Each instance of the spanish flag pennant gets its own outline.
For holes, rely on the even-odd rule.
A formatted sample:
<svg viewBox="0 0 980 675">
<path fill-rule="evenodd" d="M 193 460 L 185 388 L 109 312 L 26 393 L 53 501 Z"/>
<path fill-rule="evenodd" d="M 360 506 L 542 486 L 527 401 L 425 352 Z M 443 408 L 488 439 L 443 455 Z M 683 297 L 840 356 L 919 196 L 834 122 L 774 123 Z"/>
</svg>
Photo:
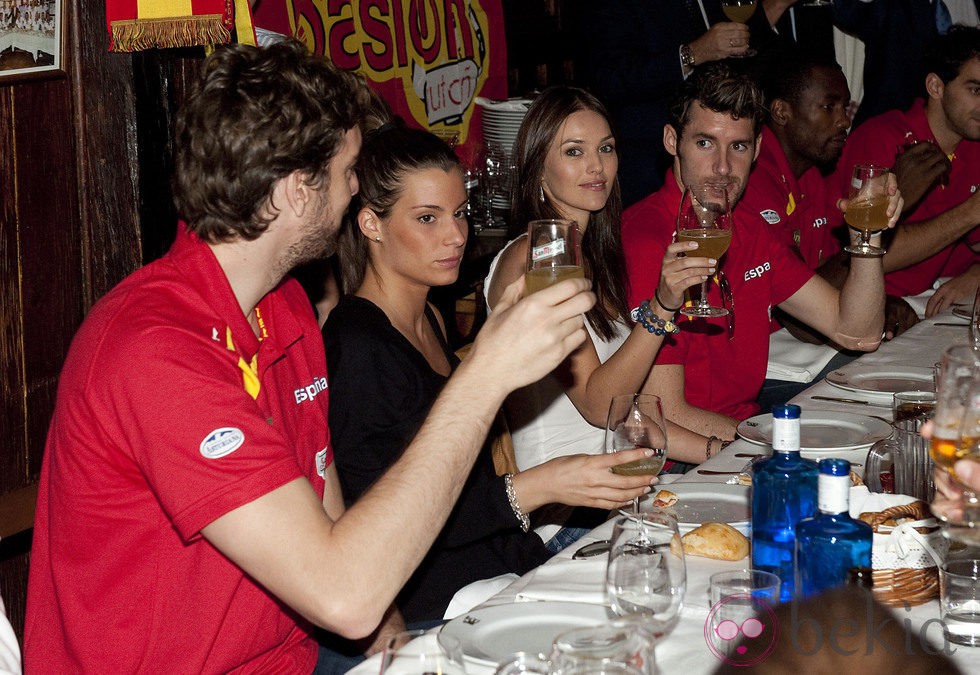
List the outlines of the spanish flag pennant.
<svg viewBox="0 0 980 675">
<path fill-rule="evenodd" d="M 232 42 L 232 29 L 237 28 L 240 34 L 240 41 L 255 44 L 247 0 L 106 0 L 107 24 L 110 36 L 110 51 L 129 52 L 157 48 L 200 46 L 208 47 Z M 241 17 L 236 26 L 236 13 L 242 13 L 238 6 L 244 7 L 245 18 Z"/>
</svg>

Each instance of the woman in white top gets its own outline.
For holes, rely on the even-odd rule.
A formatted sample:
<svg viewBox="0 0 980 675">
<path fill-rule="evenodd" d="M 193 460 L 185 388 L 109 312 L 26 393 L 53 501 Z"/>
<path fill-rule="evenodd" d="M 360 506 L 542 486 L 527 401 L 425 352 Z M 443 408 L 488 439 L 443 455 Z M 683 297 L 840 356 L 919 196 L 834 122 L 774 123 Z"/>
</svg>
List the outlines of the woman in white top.
<svg viewBox="0 0 980 675">
<path fill-rule="evenodd" d="M 599 301 L 585 318 L 591 338 L 548 377 L 513 394 L 507 401 L 508 420 L 513 434 L 517 464 L 522 470 L 561 455 L 601 453 L 605 419 L 611 396 L 639 391 L 667 332 L 673 327 L 672 320 L 683 299 L 683 291 L 713 273 L 714 259 L 677 256 L 698 247 L 688 242 L 671 244 L 663 261 L 650 261 L 662 268 L 659 287 L 649 302 L 649 313 L 635 323 L 626 304 L 625 265 L 620 236 L 621 203 L 615 142 L 604 105 L 586 90 L 561 85 L 545 90 L 530 107 L 516 140 L 514 153 L 517 169 L 510 223 L 514 234 L 525 230 L 529 221 L 544 218 L 562 218 L 575 221 L 580 231 L 586 277 L 590 278 Z M 511 241 L 493 262 L 484 287 L 491 311 L 508 285 L 524 274 L 528 245 L 526 233 Z M 563 511 L 538 530 L 546 542 L 556 533 L 568 511 Z"/>
</svg>

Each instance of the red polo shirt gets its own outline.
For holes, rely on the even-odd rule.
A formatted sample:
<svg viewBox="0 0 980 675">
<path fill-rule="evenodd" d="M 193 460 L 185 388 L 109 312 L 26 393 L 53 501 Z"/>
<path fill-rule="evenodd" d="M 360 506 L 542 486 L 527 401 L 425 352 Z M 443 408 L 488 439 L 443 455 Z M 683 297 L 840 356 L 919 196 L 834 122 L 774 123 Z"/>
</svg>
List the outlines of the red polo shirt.
<svg viewBox="0 0 980 675">
<path fill-rule="evenodd" d="M 743 420 L 759 411 L 755 400 L 764 380 L 768 361 L 770 309 L 789 298 L 813 276 L 813 272 L 786 246 L 774 236 L 769 226 L 756 214 L 743 208 L 740 202 L 734 213 L 735 223 L 730 247 L 719 266 L 728 278 L 735 307 L 735 336 L 730 340 L 726 318 L 679 320 L 681 331 L 666 340 L 657 357 L 655 364 L 683 364 L 685 377 L 685 400 L 692 405 Z M 672 171 L 668 171 L 663 188 L 625 210 L 623 220 L 622 235 L 630 287 L 630 307 L 636 306 L 644 299 L 651 298 L 658 283 L 663 255 L 673 237 L 681 194 Z M 709 301 L 721 307 L 722 299 L 718 283 L 709 283 Z"/>
<path fill-rule="evenodd" d="M 812 167 L 798 178 L 794 174 L 778 139 L 768 127 L 763 127 L 760 153 L 739 206 L 743 210 L 759 214 L 771 227 L 774 235 L 790 247 L 796 250 L 811 269 L 815 270 L 840 250 L 840 244 L 833 231 L 843 223 L 842 215 L 835 207 L 836 199 L 830 197 L 824 177 L 816 167 Z"/>
<path fill-rule="evenodd" d="M 75 336 L 61 377 L 41 473 L 29 582 L 25 642 L 25 668 L 32 672 L 312 672 L 318 653 L 304 623 L 200 535 L 201 529 L 221 516 L 297 478 L 305 477 L 321 497 L 324 491 L 323 468 L 332 461 L 327 426 L 326 366 L 320 333 L 307 297 L 295 281 L 286 281 L 264 297 L 257 307 L 264 338 L 256 337 L 211 249 L 196 237 L 182 231 L 168 255 L 129 276 L 96 305 Z"/>
<path fill-rule="evenodd" d="M 854 130 L 849 137 L 834 177 L 840 195 L 846 195 L 853 166 L 860 163 L 872 163 L 891 167 L 894 163 L 897 151 L 911 142 L 922 141 L 936 142 L 925 113 L 925 102 L 920 98 L 908 111 L 890 111 L 868 120 Z M 916 264 L 885 275 L 886 291 L 890 294 L 902 296 L 919 294 L 930 288 L 938 277 L 959 275 L 979 258 L 967 245 L 980 242 L 980 229 L 975 228 L 965 237 L 945 247 L 942 251 Z M 963 202 L 980 187 L 980 142 L 964 140 L 957 145 L 952 158 L 952 165 L 947 184 L 934 187 L 906 218 L 906 222 L 913 223 L 930 219 Z"/>
</svg>

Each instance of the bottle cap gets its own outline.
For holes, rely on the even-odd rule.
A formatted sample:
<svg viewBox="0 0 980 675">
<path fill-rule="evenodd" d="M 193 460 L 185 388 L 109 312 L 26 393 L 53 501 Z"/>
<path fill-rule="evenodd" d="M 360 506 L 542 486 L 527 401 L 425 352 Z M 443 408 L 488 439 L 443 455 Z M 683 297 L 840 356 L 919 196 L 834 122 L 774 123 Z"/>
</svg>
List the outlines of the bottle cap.
<svg viewBox="0 0 980 675">
<path fill-rule="evenodd" d="M 850 462 L 847 460 L 836 458 L 821 459 L 818 464 L 820 473 L 832 476 L 849 476 L 850 470 Z"/>
<path fill-rule="evenodd" d="M 801 410 L 800 406 L 793 404 L 780 404 L 773 406 L 772 413 L 774 418 L 789 419 L 799 419 L 801 415 Z"/>
</svg>

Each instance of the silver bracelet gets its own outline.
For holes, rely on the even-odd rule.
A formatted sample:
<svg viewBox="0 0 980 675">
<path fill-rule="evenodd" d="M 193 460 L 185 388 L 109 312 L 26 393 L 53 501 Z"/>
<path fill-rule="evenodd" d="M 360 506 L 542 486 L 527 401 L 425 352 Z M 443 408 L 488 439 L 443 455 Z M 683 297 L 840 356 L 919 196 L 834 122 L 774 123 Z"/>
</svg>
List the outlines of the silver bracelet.
<svg viewBox="0 0 980 675">
<path fill-rule="evenodd" d="M 508 473 L 503 476 L 504 480 L 506 494 L 510 505 L 516 517 L 520 523 L 523 532 L 527 533 L 530 528 L 530 521 L 528 516 L 523 510 L 518 500 L 513 484 L 513 474 Z"/>
</svg>

